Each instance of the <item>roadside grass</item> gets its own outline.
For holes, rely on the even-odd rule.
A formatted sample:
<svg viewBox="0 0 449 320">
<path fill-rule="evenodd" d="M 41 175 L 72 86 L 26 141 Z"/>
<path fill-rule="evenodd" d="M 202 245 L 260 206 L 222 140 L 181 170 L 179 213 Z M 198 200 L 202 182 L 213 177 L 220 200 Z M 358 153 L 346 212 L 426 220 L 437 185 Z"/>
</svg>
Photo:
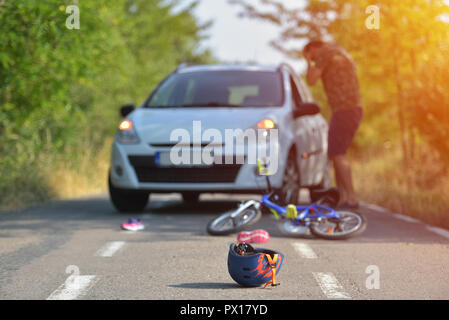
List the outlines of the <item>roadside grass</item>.
<svg viewBox="0 0 449 320">
<path fill-rule="evenodd" d="M 43 203 L 54 198 L 50 188 L 46 183 L 43 173 L 37 169 L 35 165 L 30 165 L 27 163 L 22 163 L 18 162 L 15 166 L 5 165 L 1 168 L 0 173 L 1 178 L 0 183 L 0 212 L 19 210 L 27 207 L 28 206 Z"/>
<path fill-rule="evenodd" d="M 431 154 L 422 153 L 411 164 L 407 171 L 402 161 L 401 155 L 398 149 L 352 157 L 352 171 L 355 187 L 360 198 L 366 202 L 373 203 L 399 213 L 411 216 L 427 223 L 449 229 L 449 176 L 441 163 Z"/>
<path fill-rule="evenodd" d="M 106 140 L 102 148 L 93 154 L 87 148 L 84 154 L 80 155 L 75 162 L 71 161 L 57 161 L 50 169 L 45 171 L 45 179 L 53 195 L 58 199 L 76 198 L 77 197 L 105 192 L 107 189 L 107 175 L 110 162 L 110 150 L 112 138 Z"/>
<path fill-rule="evenodd" d="M 0 185 L 0 212 L 20 210 L 30 206 L 41 204 L 56 199 L 67 199 L 105 192 L 107 188 L 107 176 L 109 165 L 112 138 L 106 139 L 101 149 L 91 152 L 89 146 L 60 155 L 56 155 L 49 152 L 44 152 L 31 161 L 16 162 L 4 167 L 0 171 L 1 178 Z"/>
</svg>

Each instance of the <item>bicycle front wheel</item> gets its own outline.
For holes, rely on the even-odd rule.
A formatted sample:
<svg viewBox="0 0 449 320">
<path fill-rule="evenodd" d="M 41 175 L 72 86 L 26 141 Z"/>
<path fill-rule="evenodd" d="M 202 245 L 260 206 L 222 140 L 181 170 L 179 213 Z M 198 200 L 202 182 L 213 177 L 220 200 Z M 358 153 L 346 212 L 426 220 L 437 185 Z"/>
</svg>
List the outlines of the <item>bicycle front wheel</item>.
<svg viewBox="0 0 449 320">
<path fill-rule="evenodd" d="M 251 207 L 242 211 L 240 214 L 233 218 L 231 215 L 235 212 L 235 210 L 227 212 L 212 220 L 208 223 L 207 228 L 207 232 L 212 235 L 226 235 L 243 230 L 247 227 L 257 222 L 261 217 L 261 211 L 255 208 Z"/>
<path fill-rule="evenodd" d="M 341 240 L 349 238 L 357 235 L 362 233 L 366 229 L 367 223 L 366 218 L 361 214 L 348 211 L 337 211 L 341 218 L 325 218 L 319 221 L 312 223 L 310 227 L 312 234 L 320 238 L 331 240 Z"/>
</svg>

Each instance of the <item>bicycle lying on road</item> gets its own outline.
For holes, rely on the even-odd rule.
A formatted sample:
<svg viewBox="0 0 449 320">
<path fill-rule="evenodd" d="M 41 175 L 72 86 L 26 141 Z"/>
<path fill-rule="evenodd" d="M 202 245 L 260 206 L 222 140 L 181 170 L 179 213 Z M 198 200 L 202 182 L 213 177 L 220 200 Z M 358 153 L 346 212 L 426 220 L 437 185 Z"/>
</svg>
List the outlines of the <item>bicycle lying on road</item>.
<svg viewBox="0 0 449 320">
<path fill-rule="evenodd" d="M 278 194 L 272 189 L 269 178 L 270 174 L 258 159 L 258 174 L 266 177 L 267 189 L 267 194 L 263 195 L 260 201 L 252 200 L 244 202 L 236 209 L 222 214 L 208 223 L 207 228 L 208 233 L 212 235 L 226 235 L 244 230 L 247 227 L 255 223 L 261 218 L 262 212 L 267 212 L 272 213 L 279 222 L 279 227 L 284 234 L 291 236 L 304 235 L 304 228 L 309 228 L 311 233 L 315 236 L 320 238 L 332 240 L 340 240 L 349 238 L 362 233 L 366 229 L 367 223 L 365 218 L 362 214 L 349 211 L 342 211 L 333 209 L 332 206 L 336 206 L 339 200 L 339 191 L 335 188 L 311 191 L 311 198 L 313 203 L 305 206 L 290 204 L 286 206 L 278 205 L 282 200 Z"/>
</svg>

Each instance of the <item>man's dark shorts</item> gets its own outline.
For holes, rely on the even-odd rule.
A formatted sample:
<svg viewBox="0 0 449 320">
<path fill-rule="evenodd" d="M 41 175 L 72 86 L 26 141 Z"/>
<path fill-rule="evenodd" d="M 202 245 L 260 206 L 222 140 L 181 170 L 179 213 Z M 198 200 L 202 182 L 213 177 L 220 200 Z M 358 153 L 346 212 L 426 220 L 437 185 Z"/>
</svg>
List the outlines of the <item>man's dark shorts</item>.
<svg viewBox="0 0 449 320">
<path fill-rule="evenodd" d="M 344 110 L 340 110 L 333 113 L 330 122 L 328 137 L 328 156 L 344 155 L 349 147 L 361 122 L 363 114 L 363 108 L 358 107 L 350 109 Z"/>
</svg>

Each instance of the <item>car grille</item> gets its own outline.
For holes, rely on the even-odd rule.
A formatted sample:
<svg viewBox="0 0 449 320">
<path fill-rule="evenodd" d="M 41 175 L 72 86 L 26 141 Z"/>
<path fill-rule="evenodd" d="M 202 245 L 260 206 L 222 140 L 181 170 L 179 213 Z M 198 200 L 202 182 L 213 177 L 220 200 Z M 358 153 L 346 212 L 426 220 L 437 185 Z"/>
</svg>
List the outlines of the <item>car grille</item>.
<svg viewBox="0 0 449 320">
<path fill-rule="evenodd" d="M 129 156 L 129 160 L 135 171 L 139 182 L 148 183 L 230 183 L 234 182 L 242 165 L 240 164 L 216 164 L 205 167 L 159 167 L 155 165 L 155 156 Z"/>
</svg>

